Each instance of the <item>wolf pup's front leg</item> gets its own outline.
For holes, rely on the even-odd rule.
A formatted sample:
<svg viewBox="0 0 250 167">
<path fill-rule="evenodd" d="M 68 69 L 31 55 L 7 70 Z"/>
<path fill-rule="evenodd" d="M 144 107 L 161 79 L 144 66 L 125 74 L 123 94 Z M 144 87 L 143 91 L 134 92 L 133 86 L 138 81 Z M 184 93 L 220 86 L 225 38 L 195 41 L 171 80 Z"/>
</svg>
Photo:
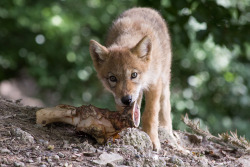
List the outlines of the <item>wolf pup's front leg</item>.
<svg viewBox="0 0 250 167">
<path fill-rule="evenodd" d="M 158 122 L 159 116 L 160 106 L 161 88 L 161 82 L 159 82 L 156 84 L 151 86 L 149 90 L 145 92 L 145 96 L 146 100 L 145 110 L 142 117 L 143 127 L 142 125 L 143 131 L 145 131 L 150 137 L 153 145 L 153 149 L 158 152 L 161 148 L 160 142 L 158 136 L 158 132 L 159 120 Z"/>
</svg>

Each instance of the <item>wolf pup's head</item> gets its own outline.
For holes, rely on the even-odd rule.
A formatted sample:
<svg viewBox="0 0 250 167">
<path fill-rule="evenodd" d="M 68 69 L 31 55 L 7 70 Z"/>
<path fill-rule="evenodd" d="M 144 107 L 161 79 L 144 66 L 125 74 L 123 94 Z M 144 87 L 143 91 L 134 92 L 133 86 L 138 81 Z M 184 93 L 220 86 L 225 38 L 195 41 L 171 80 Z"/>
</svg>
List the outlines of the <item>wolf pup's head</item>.
<svg viewBox="0 0 250 167">
<path fill-rule="evenodd" d="M 132 104 L 138 99 L 140 92 L 148 86 L 146 82 L 147 78 L 147 72 L 149 67 L 151 56 L 151 41 L 149 37 L 145 36 L 132 48 L 127 48 L 116 46 L 112 46 L 108 48 L 105 47 L 93 40 L 90 41 L 90 54 L 92 59 L 99 78 L 103 84 L 114 96 L 117 108 L 119 110 L 124 107 Z"/>
</svg>

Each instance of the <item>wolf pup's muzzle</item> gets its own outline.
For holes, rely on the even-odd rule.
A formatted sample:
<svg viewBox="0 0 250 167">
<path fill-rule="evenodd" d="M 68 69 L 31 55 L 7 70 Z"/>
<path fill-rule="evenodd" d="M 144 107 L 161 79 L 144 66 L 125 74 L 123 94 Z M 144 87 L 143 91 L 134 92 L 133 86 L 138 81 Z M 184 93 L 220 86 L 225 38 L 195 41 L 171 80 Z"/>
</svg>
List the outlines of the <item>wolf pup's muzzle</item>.
<svg viewBox="0 0 250 167">
<path fill-rule="evenodd" d="M 123 96 L 121 99 L 122 103 L 127 106 L 131 105 L 132 101 L 132 96 L 130 95 L 125 95 L 127 96 Z"/>
</svg>

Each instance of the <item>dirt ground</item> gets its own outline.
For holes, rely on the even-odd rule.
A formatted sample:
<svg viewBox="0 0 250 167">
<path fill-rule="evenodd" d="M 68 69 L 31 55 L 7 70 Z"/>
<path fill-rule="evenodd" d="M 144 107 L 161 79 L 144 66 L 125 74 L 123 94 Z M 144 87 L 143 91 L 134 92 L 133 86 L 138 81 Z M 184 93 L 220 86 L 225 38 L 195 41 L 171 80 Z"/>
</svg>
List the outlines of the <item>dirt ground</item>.
<svg viewBox="0 0 250 167">
<path fill-rule="evenodd" d="M 159 132 L 162 146 L 162 150 L 158 153 L 152 151 L 152 146 L 148 137 L 145 133 L 138 129 L 126 129 L 120 134 L 121 138 L 109 141 L 104 145 L 97 144 L 92 137 L 80 132 L 76 132 L 73 126 L 60 123 L 54 123 L 44 127 L 36 125 L 35 113 L 39 108 L 23 106 L 20 101 L 13 101 L 0 98 L 0 166 L 38 166 L 42 167 L 51 166 L 63 166 L 67 167 L 74 166 L 222 166 L 250 166 L 250 155 L 249 150 L 235 149 L 214 143 L 201 136 L 184 132 L 176 131 L 179 137 L 178 143 L 187 151 L 183 151 L 171 144 L 169 140 L 164 137 L 164 132 Z"/>
</svg>

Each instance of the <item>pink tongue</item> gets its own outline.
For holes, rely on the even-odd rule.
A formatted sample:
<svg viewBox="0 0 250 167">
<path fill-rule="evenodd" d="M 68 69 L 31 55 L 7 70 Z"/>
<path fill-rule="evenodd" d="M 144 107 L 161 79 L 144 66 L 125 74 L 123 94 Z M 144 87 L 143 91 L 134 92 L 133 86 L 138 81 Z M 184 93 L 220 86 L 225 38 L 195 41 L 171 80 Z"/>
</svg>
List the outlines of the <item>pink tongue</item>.
<svg viewBox="0 0 250 167">
<path fill-rule="evenodd" d="M 140 110 L 137 104 L 135 103 L 133 107 L 133 120 L 135 127 L 138 127 L 140 123 Z"/>
</svg>

